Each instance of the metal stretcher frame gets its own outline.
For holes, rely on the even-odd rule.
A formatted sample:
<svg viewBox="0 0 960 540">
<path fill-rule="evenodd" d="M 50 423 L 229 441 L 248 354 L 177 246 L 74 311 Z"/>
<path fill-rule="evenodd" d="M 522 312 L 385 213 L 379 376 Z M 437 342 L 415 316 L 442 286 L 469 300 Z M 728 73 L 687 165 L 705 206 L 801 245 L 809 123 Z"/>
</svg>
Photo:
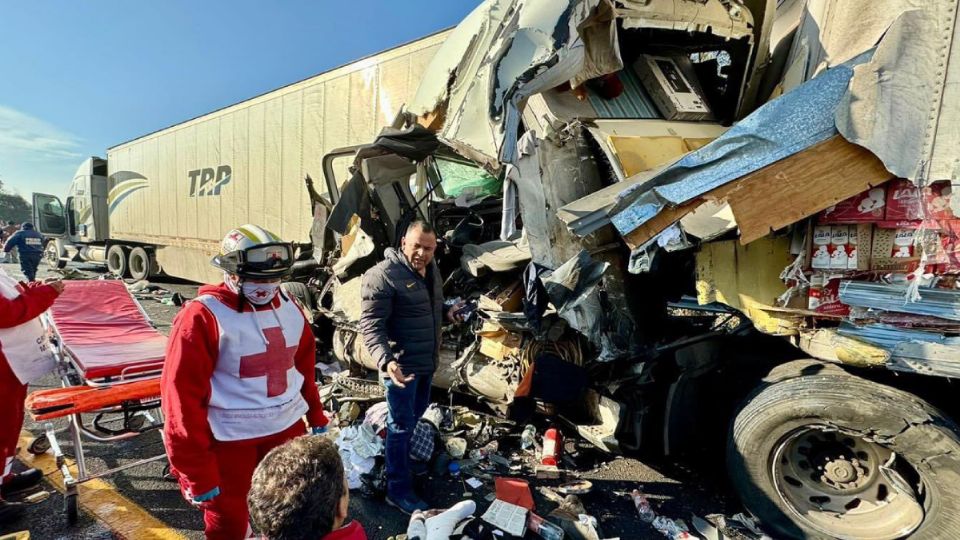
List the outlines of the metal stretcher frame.
<svg viewBox="0 0 960 540">
<path fill-rule="evenodd" d="M 131 439 L 153 430 L 160 430 L 163 426 L 163 418 L 159 398 L 145 400 L 128 401 L 89 411 L 68 414 L 68 425 L 58 430 L 50 421 L 44 422 L 44 435 L 34 439 L 28 450 L 34 454 L 43 454 L 49 449 L 53 450 L 57 466 L 63 475 L 65 488 L 64 509 L 70 522 L 74 523 L 78 517 L 78 485 L 89 481 L 167 458 L 165 452 L 92 474 L 87 467 L 84 440 L 107 443 Z M 47 312 L 41 319 L 50 334 L 56 365 L 56 372 L 64 389 L 79 384 L 94 387 L 113 386 L 160 377 L 163 363 L 162 358 L 156 368 L 141 369 L 143 365 L 122 368 L 119 375 L 89 379 L 83 376 L 84 371 L 61 337 L 53 317 Z M 74 450 L 77 475 L 73 476 L 57 438 L 57 433 L 69 431 Z M 153 327 L 152 322 L 135 297 L 129 295 L 146 322 Z M 122 426 L 118 429 L 107 427 L 104 423 L 113 423 L 122 420 Z M 83 414 L 95 415 L 91 422 L 85 424 Z M 122 418 L 103 419 L 106 415 L 123 414 Z"/>
</svg>

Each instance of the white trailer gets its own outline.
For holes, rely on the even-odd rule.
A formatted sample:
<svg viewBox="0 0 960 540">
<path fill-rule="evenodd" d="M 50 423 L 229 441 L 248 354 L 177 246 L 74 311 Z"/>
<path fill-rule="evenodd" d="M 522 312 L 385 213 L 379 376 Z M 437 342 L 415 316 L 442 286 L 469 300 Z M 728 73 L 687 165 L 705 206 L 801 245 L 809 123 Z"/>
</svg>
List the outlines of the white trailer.
<svg viewBox="0 0 960 540">
<path fill-rule="evenodd" d="M 95 156 L 84 161 L 73 178 L 65 202 L 53 195 L 34 193 L 34 219 L 41 233 L 56 240 L 48 244 L 46 260 L 60 266 L 71 260 L 105 262 L 111 272 L 143 280 L 158 272 L 199 282 L 218 281 L 221 277 L 209 263 L 225 231 L 245 223 L 258 223 L 291 242 L 307 244 L 313 218 L 310 197 L 302 182 L 307 175 L 322 180 L 321 158 L 332 150 L 371 141 L 383 126 L 392 124 L 405 103 L 412 99 L 422 74 L 448 33 L 444 31 L 348 64 L 307 79 L 109 148 L 106 161 Z M 346 168 L 350 160 L 346 157 L 334 166 Z"/>
</svg>

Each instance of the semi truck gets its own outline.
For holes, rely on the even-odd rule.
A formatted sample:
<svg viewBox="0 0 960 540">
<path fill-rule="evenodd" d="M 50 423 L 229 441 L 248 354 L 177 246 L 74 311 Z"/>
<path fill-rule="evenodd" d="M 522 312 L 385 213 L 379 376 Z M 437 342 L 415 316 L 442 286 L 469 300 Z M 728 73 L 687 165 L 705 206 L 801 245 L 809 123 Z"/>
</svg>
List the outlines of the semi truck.
<svg viewBox="0 0 960 540">
<path fill-rule="evenodd" d="M 333 149 L 370 141 L 382 126 L 393 123 L 402 105 L 412 98 L 420 76 L 447 32 L 440 32 L 109 148 L 105 159 L 91 156 L 79 166 L 63 200 L 52 194 L 33 193 L 34 220 L 39 230 L 49 238 L 44 260 L 61 267 L 71 260 L 105 263 L 110 273 L 145 280 L 160 272 L 200 283 L 220 280 L 209 264 L 225 231 L 245 223 L 257 223 L 293 242 L 309 245 L 313 211 L 311 199 L 303 183 L 304 177 L 322 178 L 321 157 Z"/>
<path fill-rule="evenodd" d="M 953 380 L 960 374 L 960 196 L 960 87 L 957 83 L 958 8 L 955 1 L 595 0 L 486 0 L 463 21 L 440 47 L 405 112 L 403 127 L 352 151 L 354 166 L 347 176 L 327 175 L 335 206 L 317 219 L 336 239 L 311 285 L 334 359 L 362 368 L 374 367 L 358 331 L 360 278 L 415 217 L 432 221 L 442 242 L 437 256 L 447 298 L 469 299 L 478 305 L 472 324 L 446 327 L 434 383 L 469 393 L 522 424 L 534 409 L 609 452 L 695 453 L 704 467 L 724 468 L 744 505 L 774 538 L 937 539 L 960 537 L 960 416 Z"/>
</svg>

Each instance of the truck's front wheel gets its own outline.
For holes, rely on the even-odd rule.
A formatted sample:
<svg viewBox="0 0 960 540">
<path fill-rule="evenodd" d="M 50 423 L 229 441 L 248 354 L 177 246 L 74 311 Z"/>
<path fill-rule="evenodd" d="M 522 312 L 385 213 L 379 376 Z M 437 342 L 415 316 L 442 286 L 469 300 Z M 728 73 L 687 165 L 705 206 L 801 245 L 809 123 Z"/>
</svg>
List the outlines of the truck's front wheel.
<svg viewBox="0 0 960 540">
<path fill-rule="evenodd" d="M 746 507 L 775 535 L 792 538 L 830 538 L 876 540 L 909 537 L 919 539 L 960 538 L 960 428 L 940 411 L 911 394 L 835 370 L 827 370 L 815 375 L 800 375 L 762 387 L 749 397 L 734 419 L 728 443 L 728 463 L 732 480 Z"/>
<path fill-rule="evenodd" d="M 59 246 L 55 240 L 50 240 L 44 248 L 43 257 L 44 262 L 52 268 L 61 269 L 65 267 L 67 263 L 67 261 L 61 258 Z"/>
</svg>

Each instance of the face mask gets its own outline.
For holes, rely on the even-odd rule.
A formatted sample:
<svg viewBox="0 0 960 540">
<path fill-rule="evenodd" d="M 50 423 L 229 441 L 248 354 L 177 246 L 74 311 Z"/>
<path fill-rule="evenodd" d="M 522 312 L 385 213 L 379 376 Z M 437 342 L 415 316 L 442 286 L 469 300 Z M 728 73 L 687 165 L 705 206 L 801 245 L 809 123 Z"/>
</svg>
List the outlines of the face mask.
<svg viewBox="0 0 960 540">
<path fill-rule="evenodd" d="M 258 283 L 244 282 L 242 285 L 242 293 L 247 300 L 253 304 L 258 305 L 263 305 L 269 303 L 276 295 L 280 286 L 279 282 Z M 240 295 L 241 292 L 237 290 L 237 284 L 231 279 L 229 275 L 225 275 L 225 283 L 230 290 Z"/>
<path fill-rule="evenodd" d="M 269 303 L 276 295 L 280 286 L 280 282 L 268 283 L 253 283 L 243 282 L 242 289 L 243 294 L 247 300 L 256 305 L 263 305 Z"/>
</svg>

